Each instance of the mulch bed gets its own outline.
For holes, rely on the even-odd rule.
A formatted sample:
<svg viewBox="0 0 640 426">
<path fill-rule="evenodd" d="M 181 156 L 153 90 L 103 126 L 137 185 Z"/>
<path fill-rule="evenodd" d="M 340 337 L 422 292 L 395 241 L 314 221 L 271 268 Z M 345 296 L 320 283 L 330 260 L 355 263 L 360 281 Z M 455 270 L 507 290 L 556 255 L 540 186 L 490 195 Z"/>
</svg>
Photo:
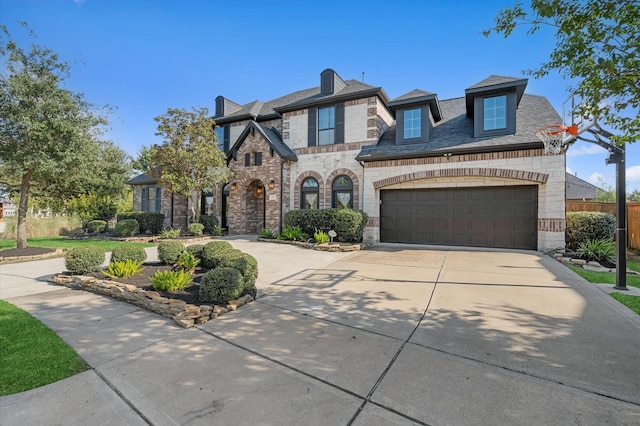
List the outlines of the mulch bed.
<svg viewBox="0 0 640 426">
<path fill-rule="evenodd" d="M 171 265 L 164 265 L 159 262 L 148 262 L 143 265 L 144 268 L 141 274 L 136 275 L 124 278 L 112 279 L 106 277 L 100 272 L 91 273 L 87 275 L 102 279 L 115 281 L 120 283 L 134 285 L 139 288 L 149 291 L 155 291 L 148 278 L 154 275 L 156 271 L 171 270 Z M 160 295 L 167 298 L 178 299 L 182 300 L 189 304 L 200 305 L 199 296 L 200 281 L 202 277 L 207 270 L 198 267 L 195 272 L 193 282 L 182 290 L 178 291 L 157 291 Z"/>
<path fill-rule="evenodd" d="M 57 250 L 53 248 L 29 247 L 24 248 L 20 248 L 6 249 L 0 251 L 0 256 L 4 258 L 21 257 L 27 257 L 43 255 L 54 253 Z"/>
</svg>

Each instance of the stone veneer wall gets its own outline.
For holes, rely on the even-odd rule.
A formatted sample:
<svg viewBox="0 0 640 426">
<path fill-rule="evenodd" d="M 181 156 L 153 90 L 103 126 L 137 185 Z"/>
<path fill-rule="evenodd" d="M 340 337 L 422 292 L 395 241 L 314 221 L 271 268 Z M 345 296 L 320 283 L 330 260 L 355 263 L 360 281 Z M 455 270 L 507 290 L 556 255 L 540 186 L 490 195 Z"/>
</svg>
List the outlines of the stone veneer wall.
<svg viewBox="0 0 640 426">
<path fill-rule="evenodd" d="M 284 161 L 275 153 L 271 154 L 270 146 L 262 137 L 258 131 L 253 134 L 249 134 L 240 147 L 237 154 L 237 160 L 232 160 L 229 165 L 236 172 L 233 181 L 237 188 L 230 191 L 228 201 L 229 205 L 227 222 L 229 234 L 257 233 L 263 227 L 276 231 L 280 228 L 281 203 L 282 199 L 280 188 L 284 186 L 281 177 L 281 166 L 285 168 Z M 254 165 L 255 152 L 262 152 L 262 164 L 258 166 Z M 245 167 L 245 156 L 248 152 L 251 156 L 251 166 Z M 263 193 L 257 195 L 255 191 L 258 186 L 263 187 Z M 271 190 L 268 183 L 273 180 L 274 186 Z"/>
<path fill-rule="evenodd" d="M 564 155 L 546 156 L 541 148 L 528 150 L 434 157 L 400 160 L 390 160 L 365 163 L 364 179 L 366 183 L 363 193 L 363 210 L 369 215 L 369 221 L 365 231 L 364 240 L 371 243 L 380 241 L 380 211 L 379 202 L 381 189 L 406 189 L 491 186 L 533 184 L 538 186 L 538 250 L 546 251 L 565 246 L 565 160 Z"/>
<path fill-rule="evenodd" d="M 161 197 L 161 211 L 165 216 L 163 228 L 177 228 L 185 230 L 187 229 L 189 210 L 188 205 L 189 201 L 186 197 L 178 195 L 172 195 L 170 191 L 163 189 Z M 142 207 L 142 188 L 157 188 L 157 185 L 133 185 L 133 212 L 140 212 Z"/>
</svg>

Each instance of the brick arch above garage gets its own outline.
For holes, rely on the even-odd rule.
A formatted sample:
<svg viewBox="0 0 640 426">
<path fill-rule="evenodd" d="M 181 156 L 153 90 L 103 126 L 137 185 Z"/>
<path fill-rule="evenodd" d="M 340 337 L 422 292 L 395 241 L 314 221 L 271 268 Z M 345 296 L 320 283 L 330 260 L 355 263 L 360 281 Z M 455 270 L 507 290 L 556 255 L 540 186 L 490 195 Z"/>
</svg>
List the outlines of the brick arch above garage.
<svg viewBox="0 0 640 426">
<path fill-rule="evenodd" d="M 543 184 L 547 182 L 549 175 L 544 173 L 510 169 L 486 168 L 453 168 L 449 169 L 427 170 L 398 175 L 372 182 L 375 189 L 383 188 L 391 185 L 418 180 L 437 178 L 456 177 L 487 177 L 512 179 L 539 183 Z"/>
</svg>

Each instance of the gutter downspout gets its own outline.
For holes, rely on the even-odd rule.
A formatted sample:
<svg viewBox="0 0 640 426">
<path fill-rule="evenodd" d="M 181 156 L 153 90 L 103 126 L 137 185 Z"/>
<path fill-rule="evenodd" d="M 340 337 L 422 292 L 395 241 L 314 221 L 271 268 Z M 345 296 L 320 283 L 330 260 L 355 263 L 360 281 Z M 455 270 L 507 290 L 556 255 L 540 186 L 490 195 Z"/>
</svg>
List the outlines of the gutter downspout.
<svg viewBox="0 0 640 426">
<path fill-rule="evenodd" d="M 283 182 L 284 168 L 284 164 L 286 160 L 282 159 L 281 163 L 280 172 L 280 201 L 279 224 L 279 228 L 278 232 L 281 233 L 283 228 L 284 205 L 283 204 Z"/>
</svg>

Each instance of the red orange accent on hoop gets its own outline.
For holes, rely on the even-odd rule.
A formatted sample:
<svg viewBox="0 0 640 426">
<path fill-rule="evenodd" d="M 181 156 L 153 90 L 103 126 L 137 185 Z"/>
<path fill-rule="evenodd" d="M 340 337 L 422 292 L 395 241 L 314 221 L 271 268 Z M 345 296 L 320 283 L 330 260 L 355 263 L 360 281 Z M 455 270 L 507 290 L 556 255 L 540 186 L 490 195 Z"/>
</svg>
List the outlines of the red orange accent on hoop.
<svg viewBox="0 0 640 426">
<path fill-rule="evenodd" d="M 568 126 L 564 125 L 550 125 L 538 129 L 534 132 L 537 134 L 542 133 L 550 135 L 555 135 L 566 132 L 575 137 L 578 133 L 578 125 L 572 125 Z"/>
</svg>

